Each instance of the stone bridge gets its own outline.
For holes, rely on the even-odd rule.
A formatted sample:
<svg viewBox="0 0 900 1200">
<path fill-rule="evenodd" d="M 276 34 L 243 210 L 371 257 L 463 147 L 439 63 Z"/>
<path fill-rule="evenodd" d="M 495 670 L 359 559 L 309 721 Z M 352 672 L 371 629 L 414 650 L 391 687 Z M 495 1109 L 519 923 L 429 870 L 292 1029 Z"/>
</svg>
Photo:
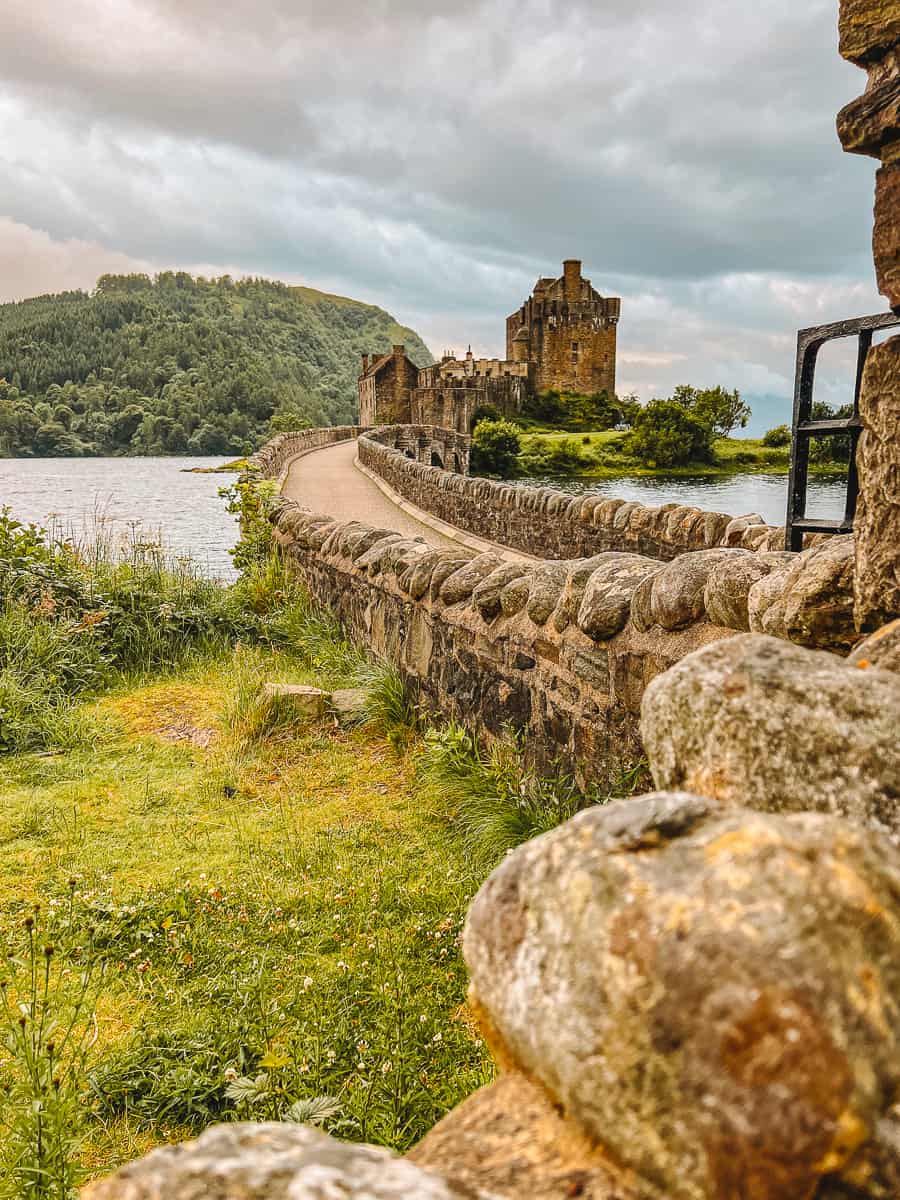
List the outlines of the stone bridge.
<svg viewBox="0 0 900 1200">
<path fill-rule="evenodd" d="M 736 518 L 673 504 L 652 508 L 595 494 L 576 497 L 556 489 L 515 486 L 467 475 L 469 438 L 435 427 L 402 425 L 363 430 L 353 426 L 280 435 L 256 457 L 256 467 L 280 485 L 283 498 L 275 514 L 276 536 L 315 597 L 336 612 L 353 636 L 396 664 L 421 707 L 459 720 L 488 740 L 515 729 L 527 735 L 529 754 L 539 765 L 561 764 L 582 782 L 607 780 L 643 755 L 638 719 L 648 684 L 694 651 L 744 632 L 766 633 L 805 647 L 847 653 L 859 638 L 853 615 L 853 538 L 814 536 L 799 555 L 783 551 L 784 532 L 753 514 Z"/>
</svg>

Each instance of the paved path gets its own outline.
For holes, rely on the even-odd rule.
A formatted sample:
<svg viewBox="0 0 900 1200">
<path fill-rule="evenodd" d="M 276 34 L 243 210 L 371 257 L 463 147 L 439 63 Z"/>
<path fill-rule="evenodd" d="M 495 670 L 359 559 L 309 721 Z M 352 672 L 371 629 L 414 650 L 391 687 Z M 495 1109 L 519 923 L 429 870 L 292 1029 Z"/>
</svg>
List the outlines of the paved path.
<svg viewBox="0 0 900 1200">
<path fill-rule="evenodd" d="M 373 526 L 386 528 L 408 536 L 420 536 L 434 546 L 458 548 L 458 544 L 418 521 L 393 503 L 373 482 L 353 466 L 358 449 L 354 440 L 326 447 L 303 456 L 293 463 L 283 487 L 283 494 L 317 513 L 326 514 L 340 521 L 357 520 Z"/>
</svg>

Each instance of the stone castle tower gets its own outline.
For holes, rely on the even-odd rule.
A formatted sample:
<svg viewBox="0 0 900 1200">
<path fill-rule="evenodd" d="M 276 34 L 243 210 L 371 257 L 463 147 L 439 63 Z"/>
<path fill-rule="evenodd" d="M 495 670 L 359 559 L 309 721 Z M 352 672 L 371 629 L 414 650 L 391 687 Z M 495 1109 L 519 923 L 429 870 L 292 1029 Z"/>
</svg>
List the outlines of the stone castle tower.
<svg viewBox="0 0 900 1200">
<path fill-rule="evenodd" d="M 619 298 L 602 297 L 582 275 L 582 262 L 573 259 L 564 261 L 562 276 L 557 279 L 542 277 L 537 281 L 533 293 L 518 311 L 507 318 L 507 360 L 534 364 L 535 372 L 534 386 L 537 392 L 553 390 L 590 394 L 603 391 L 615 394 L 616 366 L 616 335 L 621 303 Z"/>
</svg>

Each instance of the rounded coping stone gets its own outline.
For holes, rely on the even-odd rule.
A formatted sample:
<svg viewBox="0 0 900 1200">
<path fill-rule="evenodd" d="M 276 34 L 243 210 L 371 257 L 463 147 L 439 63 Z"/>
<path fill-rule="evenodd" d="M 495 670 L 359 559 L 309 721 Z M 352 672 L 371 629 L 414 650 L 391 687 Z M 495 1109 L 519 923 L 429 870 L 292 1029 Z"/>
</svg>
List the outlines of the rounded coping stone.
<svg viewBox="0 0 900 1200">
<path fill-rule="evenodd" d="M 900 949 L 898 945 L 900 854 L 888 839 L 831 816 L 727 811 L 698 796 L 668 791 L 591 809 L 513 852 L 483 885 L 470 909 L 463 939 L 473 1004 L 496 1057 L 542 1083 L 569 1116 L 618 1163 L 648 1183 L 647 1193 L 696 1200 L 754 1194 L 772 1200 L 812 1197 L 822 1176 L 851 1172 L 887 1113 L 900 1085 Z"/>
</svg>

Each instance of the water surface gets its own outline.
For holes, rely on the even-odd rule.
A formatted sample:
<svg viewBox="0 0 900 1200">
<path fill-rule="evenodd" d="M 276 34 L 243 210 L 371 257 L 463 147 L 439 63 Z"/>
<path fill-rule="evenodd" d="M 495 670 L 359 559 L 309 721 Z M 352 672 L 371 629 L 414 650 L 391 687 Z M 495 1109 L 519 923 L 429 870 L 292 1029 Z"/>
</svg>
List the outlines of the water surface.
<svg viewBox="0 0 900 1200">
<path fill-rule="evenodd" d="M 0 506 L 9 505 L 17 519 L 46 526 L 51 523 L 80 537 L 92 537 L 96 530 L 120 539 L 161 540 L 174 555 L 190 555 L 205 570 L 219 578 L 235 577 L 228 550 L 238 540 L 236 518 L 227 513 L 217 490 L 237 478 L 231 474 L 191 474 L 186 468 L 220 466 L 227 460 L 221 457 L 211 458 L 163 457 L 141 458 L 89 458 L 0 459 Z"/>
<path fill-rule="evenodd" d="M 191 474 L 185 468 L 220 466 L 224 458 L 118 458 L 0 459 L 0 505 L 9 505 L 18 519 L 43 525 L 53 522 L 78 536 L 91 535 L 98 526 L 118 539 L 161 539 L 173 554 L 189 554 L 208 572 L 225 580 L 235 577 L 228 551 L 237 541 L 236 519 L 227 513 L 217 491 L 236 477 L 230 474 Z M 515 481 L 522 484 L 547 485 L 578 494 L 590 491 L 654 506 L 672 502 L 737 515 L 758 511 L 770 524 L 784 523 L 788 478 L 783 475 L 746 474 L 715 478 L 657 477 L 623 477 L 599 480 L 536 478 Z M 839 517 L 843 514 L 845 485 L 841 480 L 820 480 L 810 482 L 808 515 L 822 518 Z"/>
<path fill-rule="evenodd" d="M 653 506 L 675 503 L 736 516 L 757 512 L 770 524 L 779 526 L 785 524 L 788 482 L 787 475 L 742 474 L 723 477 L 621 477 L 597 480 L 543 477 L 521 479 L 513 482 L 531 486 L 549 486 L 578 495 L 590 492 Z M 842 479 L 810 479 L 808 490 L 807 516 L 820 519 L 840 519 L 844 512 L 846 484 Z"/>
</svg>

